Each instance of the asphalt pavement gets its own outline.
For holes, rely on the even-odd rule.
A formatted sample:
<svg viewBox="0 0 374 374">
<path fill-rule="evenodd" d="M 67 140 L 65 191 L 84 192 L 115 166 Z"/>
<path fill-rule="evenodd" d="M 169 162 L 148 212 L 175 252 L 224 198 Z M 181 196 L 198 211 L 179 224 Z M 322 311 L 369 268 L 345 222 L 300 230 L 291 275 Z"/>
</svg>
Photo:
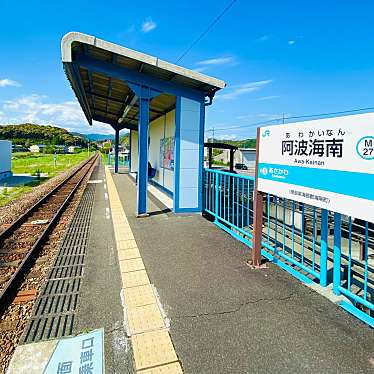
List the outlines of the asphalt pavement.
<svg viewBox="0 0 374 374">
<path fill-rule="evenodd" d="M 174 215 L 153 199 L 149 201 L 149 217 L 140 219 L 135 216 L 136 193 L 135 184 L 127 175 L 115 175 L 114 180 L 149 276 L 157 290 L 164 309 L 170 321 L 170 331 L 173 343 L 186 373 L 374 373 L 374 331 L 325 298 L 309 288 L 272 263 L 264 270 L 251 270 L 246 264 L 249 254 L 248 248 L 198 214 L 186 214 Z"/>
</svg>

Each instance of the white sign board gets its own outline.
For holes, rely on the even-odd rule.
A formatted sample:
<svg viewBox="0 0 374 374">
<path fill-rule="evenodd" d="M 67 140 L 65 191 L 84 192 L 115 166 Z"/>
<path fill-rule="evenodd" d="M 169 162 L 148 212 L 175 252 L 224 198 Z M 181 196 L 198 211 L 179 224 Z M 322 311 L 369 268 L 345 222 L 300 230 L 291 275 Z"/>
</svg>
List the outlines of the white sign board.
<svg viewBox="0 0 374 374">
<path fill-rule="evenodd" d="M 103 329 L 98 329 L 85 334 L 78 335 L 78 336 L 60 339 L 53 353 L 48 362 L 47 366 L 43 372 L 43 374 L 59 374 L 76 373 L 99 374 L 104 374 L 103 349 Z"/>
<path fill-rule="evenodd" d="M 261 127 L 260 132 L 258 170 L 258 190 L 344 214 L 352 217 L 374 222 L 374 113 L 363 114 L 302 122 L 277 126 Z"/>
</svg>

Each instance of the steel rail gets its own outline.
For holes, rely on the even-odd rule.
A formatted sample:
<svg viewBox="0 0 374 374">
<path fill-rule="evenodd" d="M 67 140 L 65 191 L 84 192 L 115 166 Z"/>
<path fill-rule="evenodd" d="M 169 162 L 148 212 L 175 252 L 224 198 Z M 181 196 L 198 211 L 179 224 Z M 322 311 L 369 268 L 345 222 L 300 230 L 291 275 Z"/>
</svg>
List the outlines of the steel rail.
<svg viewBox="0 0 374 374">
<path fill-rule="evenodd" d="M 24 275 L 30 268 L 36 255 L 46 241 L 50 233 L 67 206 L 69 202 L 87 175 L 95 164 L 95 162 L 98 158 L 97 154 L 86 161 L 79 169 L 57 186 L 61 187 L 66 183 L 74 176 L 75 176 L 87 165 L 91 162 L 93 163 L 82 176 L 67 196 L 42 233 L 27 254 L 11 277 L 7 282 L 4 288 L 0 294 L 0 314 L 3 314 L 13 296 L 15 291 Z M 34 205 L 31 209 L 35 210 L 41 205 L 40 202 L 45 200 L 43 197 L 39 202 Z M 18 225 L 12 226 L 18 228 L 23 224 L 19 224 L 19 219 L 14 222 Z M 46 195 L 51 197 L 51 192 L 56 191 L 56 188 Z M 23 215 L 24 216 L 29 214 L 30 210 Z"/>
</svg>

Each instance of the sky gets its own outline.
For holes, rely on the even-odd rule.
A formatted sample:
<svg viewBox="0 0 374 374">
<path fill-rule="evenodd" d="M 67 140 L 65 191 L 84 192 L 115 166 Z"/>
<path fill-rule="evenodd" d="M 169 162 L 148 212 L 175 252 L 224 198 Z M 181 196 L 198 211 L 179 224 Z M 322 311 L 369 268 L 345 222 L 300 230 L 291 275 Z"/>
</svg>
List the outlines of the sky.
<svg viewBox="0 0 374 374">
<path fill-rule="evenodd" d="M 224 80 L 228 87 L 217 93 L 212 106 L 206 108 L 206 134 L 211 136 L 213 127 L 216 138 L 237 139 L 255 137 L 257 123 L 271 124 L 278 123 L 280 118 L 343 111 L 374 106 L 374 1 L 328 0 L 301 1 L 293 0 L 237 0 L 227 12 L 178 64 Z M 60 43 L 62 36 L 69 31 L 80 31 L 160 58 L 173 63 L 224 9 L 230 0 L 184 1 L 97 1 L 93 0 L 37 1 L 0 1 L 0 124 L 28 122 L 52 124 L 83 133 L 109 133 L 113 131 L 108 125 L 96 123 L 92 128 L 86 122 L 62 69 Z"/>
</svg>

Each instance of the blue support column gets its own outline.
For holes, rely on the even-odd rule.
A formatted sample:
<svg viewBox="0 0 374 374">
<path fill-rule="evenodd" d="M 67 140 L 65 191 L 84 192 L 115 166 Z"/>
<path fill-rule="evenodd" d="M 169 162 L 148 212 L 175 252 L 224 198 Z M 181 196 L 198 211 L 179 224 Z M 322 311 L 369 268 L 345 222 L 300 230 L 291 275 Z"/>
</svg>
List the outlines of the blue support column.
<svg viewBox="0 0 374 374">
<path fill-rule="evenodd" d="M 328 282 L 327 277 L 327 271 L 328 237 L 328 212 L 326 209 L 322 209 L 321 214 L 321 231 L 320 250 L 321 254 L 320 255 L 320 285 L 324 287 L 326 287 Z"/>
<path fill-rule="evenodd" d="M 132 130 L 130 130 L 129 137 L 129 160 L 128 164 L 129 170 L 129 175 L 131 172 L 131 160 L 132 144 L 131 146 L 132 140 Z"/>
<path fill-rule="evenodd" d="M 154 97 L 160 94 L 160 92 L 155 90 L 148 86 L 144 86 L 128 82 L 129 86 L 138 98 L 139 103 L 138 116 L 138 165 L 137 188 L 137 217 L 147 216 L 147 195 L 148 173 L 148 141 L 149 119 L 149 110 L 150 100 Z"/>
<path fill-rule="evenodd" d="M 334 213 L 334 236 L 333 267 L 333 290 L 334 294 L 339 295 L 340 293 L 339 289 L 341 282 L 341 213 Z"/>
<path fill-rule="evenodd" d="M 138 167 L 137 190 L 137 216 L 143 216 L 147 214 L 147 193 L 148 171 L 148 140 L 149 118 L 149 105 L 150 97 L 142 90 L 143 95 L 139 96 L 139 113 L 138 136 Z"/>
<path fill-rule="evenodd" d="M 117 128 L 115 128 L 115 159 L 114 172 L 117 173 L 118 173 L 119 169 L 119 129 Z"/>
</svg>

